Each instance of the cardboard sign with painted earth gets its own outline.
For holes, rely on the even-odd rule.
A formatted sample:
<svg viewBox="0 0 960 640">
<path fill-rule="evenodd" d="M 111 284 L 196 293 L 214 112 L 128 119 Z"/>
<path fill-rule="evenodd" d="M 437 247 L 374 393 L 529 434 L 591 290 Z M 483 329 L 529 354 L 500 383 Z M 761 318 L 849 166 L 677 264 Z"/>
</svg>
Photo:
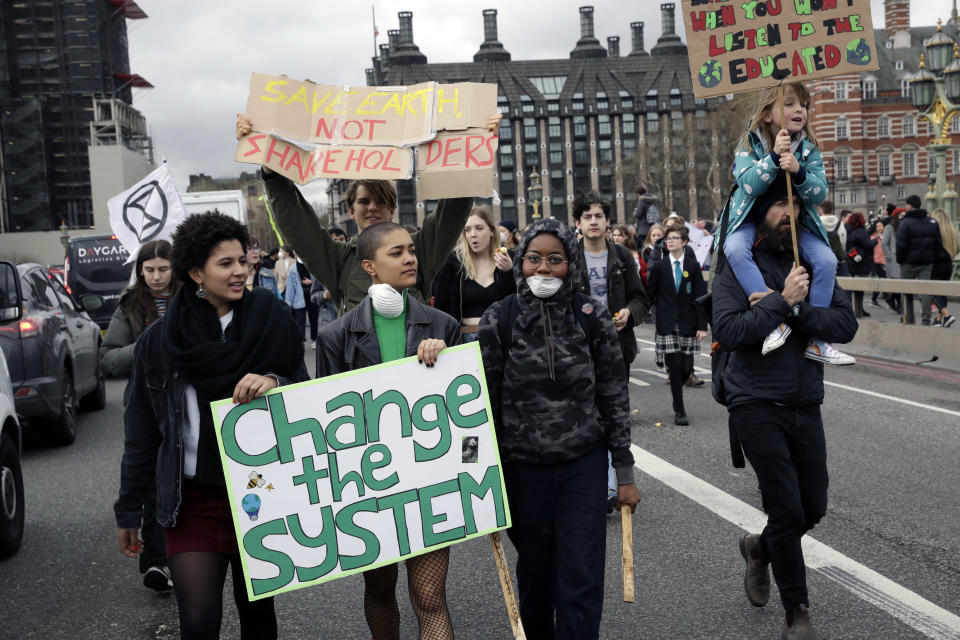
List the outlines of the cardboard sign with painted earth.
<svg viewBox="0 0 960 640">
<path fill-rule="evenodd" d="M 878 69 L 869 0 L 682 0 L 681 6 L 686 32 L 689 61 L 694 93 L 699 98 L 749 91 L 792 81 L 803 81 L 845 74 L 855 74 Z"/>
</svg>

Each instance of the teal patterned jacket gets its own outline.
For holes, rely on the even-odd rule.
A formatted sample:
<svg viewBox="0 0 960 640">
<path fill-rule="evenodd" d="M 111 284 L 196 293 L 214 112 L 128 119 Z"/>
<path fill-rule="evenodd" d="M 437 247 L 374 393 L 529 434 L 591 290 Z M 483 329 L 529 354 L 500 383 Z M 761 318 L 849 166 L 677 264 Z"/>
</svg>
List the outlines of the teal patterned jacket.
<svg viewBox="0 0 960 640">
<path fill-rule="evenodd" d="M 750 151 L 740 149 L 736 152 L 733 173 L 738 188 L 731 195 L 729 233 L 733 233 L 747 217 L 756 199 L 767 190 L 782 170 L 774 163 L 767 145 L 756 132 L 750 132 L 749 137 Z M 802 206 L 800 217 L 800 225 L 815 234 L 829 245 L 829 240 L 815 207 L 826 199 L 828 186 L 821 154 L 807 138 L 803 137 L 792 146 L 801 168 L 800 174 L 793 176 L 795 189 L 800 195 Z M 802 183 L 795 180 L 799 175 L 803 175 Z M 714 245 L 720 240 L 718 233 Z"/>
</svg>

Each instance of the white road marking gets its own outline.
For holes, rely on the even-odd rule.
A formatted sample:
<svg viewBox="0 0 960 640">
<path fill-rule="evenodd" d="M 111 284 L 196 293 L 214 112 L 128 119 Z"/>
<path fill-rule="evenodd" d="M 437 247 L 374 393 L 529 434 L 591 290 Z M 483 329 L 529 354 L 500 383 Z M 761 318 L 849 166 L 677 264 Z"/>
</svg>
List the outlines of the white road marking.
<svg viewBox="0 0 960 640">
<path fill-rule="evenodd" d="M 952 410 L 928 404 L 926 404 L 894 396 L 854 387 L 825 380 L 823 384 L 841 389 L 903 404 L 955 416 L 960 417 L 960 411 Z M 656 344 L 649 341 L 639 339 L 636 341 L 647 344 Z M 700 353 L 700 357 L 709 357 L 709 355 Z M 703 372 L 710 373 L 710 371 L 704 369 Z M 695 368 L 698 372 L 701 369 Z"/>
<path fill-rule="evenodd" d="M 913 406 L 960 417 L 960 411 L 957 411 L 935 406 L 893 396 L 883 394 L 828 381 L 824 380 L 824 384 L 830 386 L 846 390 L 897 402 L 903 404 Z"/>
<path fill-rule="evenodd" d="M 803 549 L 805 562 L 808 567 L 842 586 L 858 597 L 884 611 L 928 637 L 940 640 L 960 640 L 960 616 L 940 607 L 917 594 L 809 536 L 803 536 Z M 763 512 L 633 444 L 631 448 L 638 469 L 647 474 L 745 531 L 758 532 L 765 526 L 766 516 Z"/>
<path fill-rule="evenodd" d="M 629 379 L 632 384 L 643 387 L 650 386 L 649 383 L 646 382 L 637 378 L 631 376 Z"/>
<path fill-rule="evenodd" d="M 631 372 L 637 372 L 646 374 L 656 376 L 663 379 L 667 379 L 668 378 L 667 374 L 655 370 L 645 369 L 631 368 Z"/>
</svg>

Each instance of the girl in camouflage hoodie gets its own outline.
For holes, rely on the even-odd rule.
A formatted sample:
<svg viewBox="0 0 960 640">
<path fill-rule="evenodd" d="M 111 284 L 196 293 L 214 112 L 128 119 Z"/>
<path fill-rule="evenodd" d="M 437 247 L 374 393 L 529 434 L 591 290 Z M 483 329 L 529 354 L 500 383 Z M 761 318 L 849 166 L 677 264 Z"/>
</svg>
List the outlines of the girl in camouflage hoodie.
<svg viewBox="0 0 960 640">
<path fill-rule="evenodd" d="M 528 637 L 598 638 L 602 608 L 606 531 L 607 450 L 611 451 L 618 482 L 617 507 L 628 505 L 634 510 L 640 499 L 633 477 L 627 388 L 622 355 L 610 315 L 599 303 L 575 292 L 579 280 L 577 243 L 571 229 L 553 218 L 534 223 L 521 239 L 514 268 L 518 293 L 493 304 L 482 316 L 479 334 L 490 399 L 498 437 L 512 519 L 508 535 L 518 551 L 517 569 L 521 616 Z M 505 318 L 516 318 L 511 327 L 499 326 Z"/>
</svg>

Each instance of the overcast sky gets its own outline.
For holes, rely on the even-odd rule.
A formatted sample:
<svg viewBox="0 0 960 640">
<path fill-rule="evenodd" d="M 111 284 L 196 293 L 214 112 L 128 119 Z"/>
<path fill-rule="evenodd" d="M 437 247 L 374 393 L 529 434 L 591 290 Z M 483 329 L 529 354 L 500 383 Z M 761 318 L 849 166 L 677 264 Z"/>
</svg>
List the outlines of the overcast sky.
<svg viewBox="0 0 960 640">
<path fill-rule="evenodd" d="M 371 3 L 320 0 L 136 0 L 150 18 L 128 22 L 130 68 L 150 81 L 155 89 L 134 91 L 134 105 L 146 117 L 154 139 L 157 160 L 166 158 L 181 190 L 186 190 L 189 174 L 203 173 L 217 177 L 232 176 L 253 166 L 233 162 L 235 113 L 244 109 L 251 72 L 273 73 L 330 84 L 365 84 L 364 69 L 370 66 L 374 48 Z M 483 40 L 482 9 L 498 9 L 499 39 L 515 59 L 566 59 L 580 35 L 578 8 L 591 0 L 540 0 L 504 3 L 470 0 L 405 0 L 374 3 L 380 43 L 387 42 L 386 30 L 398 28 L 397 12 L 412 11 L 414 40 L 430 62 L 469 62 Z M 605 46 L 607 36 L 620 36 L 621 53 L 629 53 L 631 46 L 629 22 L 644 20 L 646 49 L 650 50 L 661 33 L 660 0 L 598 0 L 594 2 L 595 35 Z M 951 0 L 911 2 L 911 25 L 933 25 L 938 17 L 949 18 Z M 883 0 L 871 0 L 875 28 L 883 28 Z M 682 37 L 683 28 L 677 0 L 676 19 Z"/>
</svg>

